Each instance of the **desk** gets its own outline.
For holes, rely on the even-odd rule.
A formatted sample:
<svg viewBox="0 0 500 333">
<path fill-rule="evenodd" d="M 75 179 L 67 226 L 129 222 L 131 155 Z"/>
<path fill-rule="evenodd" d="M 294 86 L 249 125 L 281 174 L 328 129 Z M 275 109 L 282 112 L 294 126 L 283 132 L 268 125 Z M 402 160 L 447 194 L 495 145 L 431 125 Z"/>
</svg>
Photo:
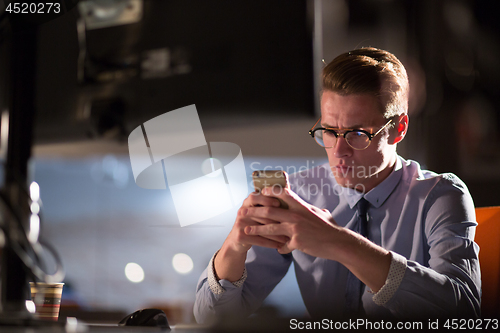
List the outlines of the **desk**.
<svg viewBox="0 0 500 333">
<path fill-rule="evenodd" d="M 173 333 L 177 332 L 188 333 L 203 333 L 214 332 L 210 327 L 199 325 L 178 325 L 172 326 L 171 331 L 156 327 L 138 327 L 126 326 L 80 323 L 77 325 L 60 325 L 56 324 L 52 325 L 30 326 L 0 326 L 0 332 L 5 333 L 134 333 L 165 332 L 169 332 Z"/>
<path fill-rule="evenodd" d="M 260 332 L 281 332 L 290 330 L 288 319 L 270 318 L 261 318 L 254 320 L 250 319 L 230 320 L 226 320 L 214 326 L 191 324 L 183 324 L 173 325 L 170 331 L 168 330 L 156 327 L 119 326 L 116 324 L 91 324 L 70 319 L 67 324 L 60 322 L 33 322 L 24 326 L 16 326 L 0 325 L 0 332 L 3 333 L 147 333 L 151 332 L 192 333 L 212 333 L 247 332 L 251 333 Z"/>
</svg>

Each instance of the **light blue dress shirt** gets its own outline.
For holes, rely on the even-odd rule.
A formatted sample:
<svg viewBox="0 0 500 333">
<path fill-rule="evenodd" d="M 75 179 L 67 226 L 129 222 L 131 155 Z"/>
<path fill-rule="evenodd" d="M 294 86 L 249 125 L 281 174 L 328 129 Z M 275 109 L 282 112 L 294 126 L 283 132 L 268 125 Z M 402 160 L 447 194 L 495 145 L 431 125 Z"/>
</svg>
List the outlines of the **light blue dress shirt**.
<svg viewBox="0 0 500 333">
<path fill-rule="evenodd" d="M 474 241 L 476 223 L 473 201 L 464 183 L 453 174 L 437 174 L 420 168 L 419 163 L 398 157 L 394 170 L 386 179 L 363 196 L 371 204 L 368 209 L 368 224 L 370 240 L 391 252 L 393 258 L 389 276 L 385 286 L 375 296 L 366 288 L 362 300 L 366 315 L 373 318 L 427 318 L 440 316 L 455 317 L 476 317 L 480 315 L 480 271 L 478 257 L 479 248 Z M 317 318 L 333 318 L 342 316 L 345 300 L 346 280 L 348 271 L 343 265 L 335 261 L 314 257 L 296 250 L 289 254 L 281 255 L 276 250 L 254 246 L 247 254 L 245 278 L 238 283 L 222 280 L 209 285 L 207 272 L 212 273 L 213 267 L 209 266 L 202 274 L 198 282 L 194 314 L 199 323 L 212 316 L 222 314 L 249 314 L 255 311 L 288 271 L 289 266 L 293 262 L 297 280 L 306 308 L 311 316 Z M 337 223 L 341 226 L 353 229 L 357 220 L 356 205 L 363 193 L 337 185 L 328 163 L 290 176 L 291 189 L 306 201 L 320 208 L 328 209 Z"/>
</svg>

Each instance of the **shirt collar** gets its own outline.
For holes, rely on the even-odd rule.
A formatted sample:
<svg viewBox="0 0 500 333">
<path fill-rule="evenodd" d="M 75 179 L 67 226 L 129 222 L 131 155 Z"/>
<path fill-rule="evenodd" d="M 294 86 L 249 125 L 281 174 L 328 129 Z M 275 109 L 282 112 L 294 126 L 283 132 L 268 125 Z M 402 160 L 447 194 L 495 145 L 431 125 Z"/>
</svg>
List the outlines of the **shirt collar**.
<svg viewBox="0 0 500 333">
<path fill-rule="evenodd" d="M 401 179 L 403 171 L 401 158 L 398 155 L 394 169 L 389 176 L 378 185 L 374 188 L 368 192 L 364 194 L 356 190 L 349 188 L 344 188 L 342 192 L 345 198 L 352 210 L 359 200 L 363 197 L 372 205 L 377 208 L 381 206 L 393 191 Z"/>
</svg>

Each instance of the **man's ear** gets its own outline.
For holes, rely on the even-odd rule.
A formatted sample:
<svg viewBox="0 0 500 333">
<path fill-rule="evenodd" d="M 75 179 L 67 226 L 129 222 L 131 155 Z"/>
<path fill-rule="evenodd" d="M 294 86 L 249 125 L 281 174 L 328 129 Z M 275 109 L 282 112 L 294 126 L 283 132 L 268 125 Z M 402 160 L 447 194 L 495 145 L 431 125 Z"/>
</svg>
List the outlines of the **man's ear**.
<svg viewBox="0 0 500 333">
<path fill-rule="evenodd" d="M 408 128 L 409 118 L 407 114 L 403 114 L 398 117 L 395 121 L 395 126 L 389 139 L 390 139 L 391 144 L 396 144 L 403 140 L 407 132 Z"/>
</svg>

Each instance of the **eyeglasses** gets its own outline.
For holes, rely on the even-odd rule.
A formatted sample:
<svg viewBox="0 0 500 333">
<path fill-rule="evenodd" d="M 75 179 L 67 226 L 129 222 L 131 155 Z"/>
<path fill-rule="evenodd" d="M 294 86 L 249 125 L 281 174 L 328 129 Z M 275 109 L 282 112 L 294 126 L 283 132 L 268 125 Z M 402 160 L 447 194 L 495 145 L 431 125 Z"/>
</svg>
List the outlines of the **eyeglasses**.
<svg viewBox="0 0 500 333">
<path fill-rule="evenodd" d="M 389 120 L 386 124 L 375 133 L 373 134 L 364 130 L 358 129 L 350 129 L 326 128 L 320 127 L 314 128 L 319 122 L 321 119 L 320 117 L 308 133 L 316 140 L 319 145 L 325 148 L 331 148 L 336 145 L 338 136 L 342 136 L 350 147 L 356 150 L 365 150 L 370 144 L 372 139 L 380 133 L 385 128 L 392 123 L 394 119 Z"/>
</svg>

